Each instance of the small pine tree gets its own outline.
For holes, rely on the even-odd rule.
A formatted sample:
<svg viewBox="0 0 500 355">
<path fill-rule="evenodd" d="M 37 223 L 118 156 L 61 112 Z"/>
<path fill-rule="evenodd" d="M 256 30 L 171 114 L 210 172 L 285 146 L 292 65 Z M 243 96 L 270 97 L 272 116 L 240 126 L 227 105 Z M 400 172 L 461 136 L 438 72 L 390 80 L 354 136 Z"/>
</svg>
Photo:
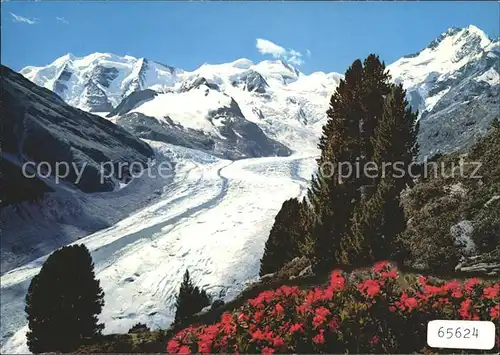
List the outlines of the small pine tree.
<svg viewBox="0 0 500 355">
<path fill-rule="evenodd" d="M 34 353 L 51 352 L 70 352 L 75 350 L 90 339 L 99 335 L 104 326 L 98 323 L 97 317 L 100 313 L 104 304 L 104 294 L 94 274 L 94 267 L 91 256 L 84 244 L 62 247 L 50 255 L 43 265 L 39 273 L 31 281 L 26 298 L 26 305 L 25 310 L 27 314 L 29 330 L 27 334 L 27 341 L 30 351 Z"/>
<path fill-rule="evenodd" d="M 202 310 L 206 306 L 210 305 L 211 300 L 204 289 L 200 289 L 198 286 L 194 286 L 190 277 L 189 271 L 186 269 L 176 302 L 175 324 L 182 321 Z"/>
<path fill-rule="evenodd" d="M 265 246 L 263 257 L 261 259 L 260 276 L 278 271 L 286 263 L 298 255 L 298 244 L 299 240 L 302 236 L 300 230 L 300 204 L 295 197 L 284 202 L 280 210 L 275 218 L 275 221 Z"/>
</svg>

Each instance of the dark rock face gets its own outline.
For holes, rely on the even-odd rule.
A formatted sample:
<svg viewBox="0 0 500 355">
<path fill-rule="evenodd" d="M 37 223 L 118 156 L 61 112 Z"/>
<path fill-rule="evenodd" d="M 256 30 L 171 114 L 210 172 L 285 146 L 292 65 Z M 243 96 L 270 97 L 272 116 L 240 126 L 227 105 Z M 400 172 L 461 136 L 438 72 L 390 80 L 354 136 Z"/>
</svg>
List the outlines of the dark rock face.
<svg viewBox="0 0 500 355">
<path fill-rule="evenodd" d="M 135 91 L 141 91 L 144 85 L 144 75 L 147 71 L 149 67 L 149 63 L 147 59 L 143 58 L 140 63 L 140 67 L 138 75 L 132 80 L 130 81 L 124 90 L 124 96 L 129 94 Z"/>
<path fill-rule="evenodd" d="M 253 70 L 249 70 L 243 74 L 239 79 L 234 81 L 232 84 L 235 86 L 240 84 L 244 84 L 244 89 L 251 92 L 264 93 L 269 86 L 265 79 L 263 78 L 261 74 Z"/>
<path fill-rule="evenodd" d="M 167 116 L 164 121 L 136 112 L 129 112 L 138 105 L 154 98 L 158 93 L 152 90 L 145 90 L 132 93 L 108 116 L 120 115 L 116 123 L 138 137 L 146 139 L 159 141 L 205 151 L 225 159 L 239 159 L 247 157 L 280 156 L 288 156 L 292 151 L 282 144 L 266 136 L 262 130 L 255 124 L 245 119 L 238 104 L 232 99 L 229 107 L 222 107 L 208 114 L 207 119 L 216 125 L 223 139 L 208 135 L 203 132 L 190 129 L 177 125 Z M 196 87 L 195 83 L 206 85 L 205 78 L 198 78 L 188 86 L 183 87 L 190 90 Z"/>
<path fill-rule="evenodd" d="M 72 72 L 66 67 L 65 67 L 59 76 L 55 83 L 54 89 L 57 94 L 62 95 L 68 88 L 66 84 L 72 76 Z"/>
<path fill-rule="evenodd" d="M 157 95 L 156 91 L 149 89 L 145 89 L 147 90 L 137 91 L 133 92 L 120 102 L 121 103 L 106 116 L 111 117 L 125 114 L 129 112 L 140 104 L 151 100 Z"/>
<path fill-rule="evenodd" d="M 116 123 L 138 137 L 182 146 L 189 148 L 209 151 L 215 147 L 215 143 L 213 139 L 198 132 L 185 129 L 181 127 L 162 122 L 153 117 L 147 116 L 141 113 L 133 112 L 119 117 Z"/>
<path fill-rule="evenodd" d="M 2 168 L 0 190 L 1 201 L 0 202 L 0 207 L 2 207 L 26 201 L 33 202 L 39 199 L 47 192 L 53 191 L 54 190 L 44 183 L 43 180 L 36 178 L 28 178 L 23 175 L 21 170 L 18 165 L 12 163 L 5 159 L 2 162 Z"/>
<path fill-rule="evenodd" d="M 89 112 L 107 112 L 112 111 L 113 107 L 106 94 L 93 80 L 89 80 L 85 85 L 86 95 L 86 103 L 89 107 Z"/>
<path fill-rule="evenodd" d="M 19 194 L 11 192 L 21 190 L 16 178 L 20 173 L 20 168 L 24 162 L 31 161 L 36 163 L 47 162 L 53 171 L 57 162 L 65 162 L 83 171 L 81 180 L 76 184 L 77 176 L 74 169 L 70 169 L 70 174 L 62 181 L 67 185 L 85 192 L 95 192 L 110 191 L 114 189 L 116 180 L 127 181 L 130 177 L 130 172 L 123 169 L 123 176 L 104 177 L 101 170 L 101 163 L 110 162 L 116 165 L 122 162 L 140 162 L 144 167 L 148 158 L 154 154 L 149 146 L 118 126 L 102 118 L 68 106 L 54 93 L 38 86 L 6 67 L 2 66 L 2 111 L 4 144 L 3 149 L 4 156 L 9 163 L 6 173 L 7 178 L 2 181 L 7 185 L 2 187 L 2 200 L 13 202 L 31 199 L 51 189 L 46 185 L 53 177 L 42 183 L 36 179 L 31 182 L 22 181 L 32 193 Z"/>
<path fill-rule="evenodd" d="M 191 90 L 196 89 L 203 85 L 213 90 L 219 91 L 220 88 L 217 84 L 209 82 L 203 77 L 198 77 L 191 81 L 187 81 L 182 84 L 179 90 L 181 92 L 186 92 Z"/>
<path fill-rule="evenodd" d="M 245 157 L 284 156 L 291 155 L 291 150 L 282 144 L 267 137 L 261 129 L 256 124 L 245 119 L 237 103 L 233 99 L 229 107 L 223 107 L 209 114 L 210 120 L 221 120 L 224 124 L 220 131 L 221 135 L 227 139 L 222 142 L 222 150 L 226 151 L 224 155 L 229 159 L 237 159 Z M 217 153 L 218 149 L 214 151 Z"/>
<path fill-rule="evenodd" d="M 431 88 L 429 94 L 433 95 L 449 88 L 449 90 L 429 112 L 424 112 L 420 120 L 420 130 L 419 134 L 420 154 L 421 158 L 429 157 L 437 153 L 445 153 L 457 150 L 467 149 L 476 142 L 478 137 L 483 136 L 488 130 L 492 120 L 500 115 L 500 83 L 495 85 L 475 79 L 489 70 L 500 71 L 499 65 L 500 53 L 496 52 L 485 53 L 478 61 L 470 65 L 464 66 L 458 73 L 456 77 L 436 83 L 428 83 Z M 410 97 L 417 102 L 420 96 L 415 92 L 409 92 Z"/>
<path fill-rule="evenodd" d="M 104 87 L 109 88 L 110 83 L 115 79 L 117 78 L 119 73 L 117 69 L 113 67 L 107 68 L 109 67 L 97 66 L 96 66 L 90 75 L 90 79 Z"/>
</svg>

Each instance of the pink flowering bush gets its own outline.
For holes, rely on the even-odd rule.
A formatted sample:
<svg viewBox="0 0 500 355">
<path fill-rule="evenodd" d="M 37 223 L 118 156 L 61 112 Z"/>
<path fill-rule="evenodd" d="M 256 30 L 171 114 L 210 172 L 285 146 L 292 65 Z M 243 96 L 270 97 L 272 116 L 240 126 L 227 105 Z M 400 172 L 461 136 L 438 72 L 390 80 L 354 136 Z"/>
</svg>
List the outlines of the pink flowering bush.
<svg viewBox="0 0 500 355">
<path fill-rule="evenodd" d="M 320 353 L 407 353 L 424 351 L 426 346 L 426 329 L 428 321 L 438 319 L 492 320 L 498 322 L 500 318 L 500 283 L 486 283 L 473 278 L 463 283 L 455 280 L 447 282 L 421 277 L 402 288 L 401 278 L 396 268 L 386 261 L 374 265 L 372 269 L 346 274 L 337 269 L 331 273 L 329 282 L 327 286 L 303 290 L 297 287 L 283 286 L 276 290 L 263 292 L 232 313 L 225 313 L 217 324 L 188 327 L 169 340 L 166 351 L 170 353 Z"/>
</svg>

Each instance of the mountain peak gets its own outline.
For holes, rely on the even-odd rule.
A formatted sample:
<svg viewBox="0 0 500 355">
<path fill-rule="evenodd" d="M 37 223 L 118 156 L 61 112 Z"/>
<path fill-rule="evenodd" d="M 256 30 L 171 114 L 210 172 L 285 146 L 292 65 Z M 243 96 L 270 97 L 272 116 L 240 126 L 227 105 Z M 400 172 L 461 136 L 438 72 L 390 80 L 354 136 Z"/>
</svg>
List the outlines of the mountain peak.
<svg viewBox="0 0 500 355">
<path fill-rule="evenodd" d="M 246 58 L 241 58 L 232 62 L 231 65 L 236 68 L 243 69 L 248 69 L 254 65 L 254 63 L 250 60 Z"/>
<path fill-rule="evenodd" d="M 491 41 L 484 31 L 472 24 L 462 28 L 456 27 L 451 27 L 442 33 L 435 39 L 429 43 L 429 45 L 420 51 L 415 53 L 404 56 L 402 57 L 407 59 L 412 58 L 419 56 L 422 52 L 428 49 L 432 50 L 436 50 L 446 39 L 451 39 L 451 46 L 456 46 L 457 45 L 461 47 L 468 43 L 477 42 L 477 45 L 483 49 L 489 45 Z M 449 48 L 445 51 L 449 52 Z"/>
<path fill-rule="evenodd" d="M 75 57 L 72 53 L 68 53 L 56 59 L 52 64 L 53 65 L 60 66 L 58 65 L 64 64 L 75 59 Z"/>
<path fill-rule="evenodd" d="M 461 39 L 465 42 L 475 41 L 479 40 L 480 46 L 484 48 L 486 46 L 491 42 L 485 32 L 473 25 L 468 26 L 463 28 L 452 27 L 445 31 L 437 38 L 431 42 L 427 48 L 433 49 L 438 47 L 446 38 L 454 37 L 454 42 L 455 42 Z"/>
</svg>

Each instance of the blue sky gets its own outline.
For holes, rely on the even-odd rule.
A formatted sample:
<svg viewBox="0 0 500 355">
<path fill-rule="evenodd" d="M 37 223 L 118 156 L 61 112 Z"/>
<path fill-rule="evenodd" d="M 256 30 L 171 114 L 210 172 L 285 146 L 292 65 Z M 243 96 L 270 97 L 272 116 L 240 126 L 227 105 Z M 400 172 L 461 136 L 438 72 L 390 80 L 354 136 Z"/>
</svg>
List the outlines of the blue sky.
<svg viewBox="0 0 500 355">
<path fill-rule="evenodd" d="M 316 71 L 343 72 L 353 60 L 374 52 L 389 64 L 403 55 L 417 52 L 449 27 L 464 27 L 472 23 L 482 29 L 491 37 L 499 37 L 500 4 L 495 2 L 264 2 L 28 2 L 2 1 L 2 63 L 16 70 L 28 65 L 44 65 L 69 52 L 80 57 L 97 51 L 144 57 L 191 71 L 204 63 L 222 63 L 245 57 L 255 62 L 272 58 L 271 52 L 285 58 L 306 74 Z"/>
</svg>

